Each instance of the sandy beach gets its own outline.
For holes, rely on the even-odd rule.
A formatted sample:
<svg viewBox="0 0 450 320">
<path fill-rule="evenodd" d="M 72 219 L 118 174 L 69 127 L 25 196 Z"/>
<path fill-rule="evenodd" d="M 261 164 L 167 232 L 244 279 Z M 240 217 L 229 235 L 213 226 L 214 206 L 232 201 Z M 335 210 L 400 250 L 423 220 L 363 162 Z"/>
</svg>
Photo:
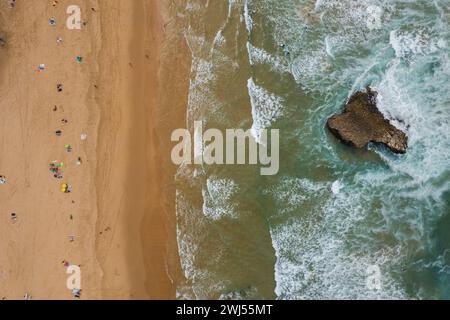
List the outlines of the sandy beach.
<svg viewBox="0 0 450 320">
<path fill-rule="evenodd" d="M 65 25 L 69 1 L 35 1 L 31 4 L 18 0 L 12 9 L 2 1 L 0 33 L 6 37 L 6 44 L 0 48 L 0 112 L 0 174 L 7 180 L 0 188 L 0 299 L 22 299 L 26 293 L 34 299 L 72 299 L 72 292 L 66 287 L 66 265 L 81 265 L 81 299 L 173 299 L 176 295 L 176 286 L 183 281 L 177 251 L 173 176 L 176 170 L 170 162 L 170 131 L 183 126 L 188 85 L 189 59 L 182 35 L 177 33 L 177 21 L 167 1 L 148 0 L 124 1 L 90 0 L 80 1 L 83 25 L 82 30 L 68 30 Z M 48 168 L 52 163 L 61 165 L 58 172 L 61 176 L 55 178 Z M 71 187 L 71 193 L 60 192 L 63 183 Z M 55 25 L 49 24 L 49 19 L 54 19 Z"/>
</svg>

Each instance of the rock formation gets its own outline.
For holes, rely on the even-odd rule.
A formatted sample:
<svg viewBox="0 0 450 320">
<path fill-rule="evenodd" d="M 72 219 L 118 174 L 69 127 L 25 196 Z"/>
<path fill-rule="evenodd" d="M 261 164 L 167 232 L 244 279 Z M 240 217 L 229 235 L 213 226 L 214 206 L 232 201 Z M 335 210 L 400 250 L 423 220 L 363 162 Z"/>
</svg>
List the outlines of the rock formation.
<svg viewBox="0 0 450 320">
<path fill-rule="evenodd" d="M 338 139 L 345 143 L 358 148 L 363 148 L 370 142 L 381 143 L 387 146 L 392 152 L 402 154 L 406 152 L 408 139 L 405 133 L 394 126 L 389 122 L 377 108 L 376 103 L 376 99 L 377 93 L 368 87 L 366 91 L 356 92 L 347 103 L 343 112 L 332 116 L 327 122 L 327 127 Z"/>
</svg>

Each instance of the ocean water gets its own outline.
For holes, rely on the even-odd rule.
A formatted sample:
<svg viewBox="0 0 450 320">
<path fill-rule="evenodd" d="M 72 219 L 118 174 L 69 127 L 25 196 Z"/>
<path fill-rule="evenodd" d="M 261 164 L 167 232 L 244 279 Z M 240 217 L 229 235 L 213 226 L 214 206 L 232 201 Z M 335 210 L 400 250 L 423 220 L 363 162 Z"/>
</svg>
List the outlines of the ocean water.
<svg viewBox="0 0 450 320">
<path fill-rule="evenodd" d="M 450 90 L 450 0 L 186 0 L 178 2 L 179 17 L 185 21 L 184 34 L 192 55 L 187 125 L 193 131 L 194 121 L 202 120 L 205 128 L 235 128 L 250 129 L 257 140 L 261 129 L 280 129 L 280 172 L 273 176 L 261 176 L 257 165 L 180 165 L 177 174 L 177 236 L 183 271 L 188 282 L 178 288 L 179 299 L 196 299 L 450 299 Z M 370 145 L 367 150 L 355 150 L 339 143 L 325 129 L 326 119 L 341 109 L 351 94 L 368 85 L 377 89 L 379 108 L 393 124 L 406 131 L 409 137 L 409 149 L 405 155 L 394 155 L 381 146 Z"/>
</svg>

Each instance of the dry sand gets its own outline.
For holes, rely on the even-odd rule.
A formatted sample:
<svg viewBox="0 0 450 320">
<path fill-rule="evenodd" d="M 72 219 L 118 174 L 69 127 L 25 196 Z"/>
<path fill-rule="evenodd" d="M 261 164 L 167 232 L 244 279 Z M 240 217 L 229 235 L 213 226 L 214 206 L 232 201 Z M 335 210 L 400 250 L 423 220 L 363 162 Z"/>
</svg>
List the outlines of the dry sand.
<svg viewBox="0 0 450 320">
<path fill-rule="evenodd" d="M 0 175 L 6 176 L 7 184 L 0 186 L 0 298 L 21 299 L 27 291 L 36 299 L 71 299 L 71 293 L 66 287 L 66 276 L 63 259 L 82 267 L 82 299 L 175 299 L 175 287 L 183 281 L 178 260 L 175 229 L 174 186 L 173 178 L 175 169 L 170 162 L 170 134 L 173 129 L 184 126 L 184 116 L 188 85 L 189 58 L 168 0 L 82 0 L 82 19 L 88 23 L 80 30 L 69 30 L 65 27 L 66 9 L 73 2 L 62 0 L 54 7 L 51 1 L 42 0 L 30 2 L 17 0 L 16 8 L 10 9 L 3 1 L 1 5 L 0 35 L 6 33 L 7 45 L 0 49 Z M 48 167 L 52 160 L 64 161 L 63 180 L 53 178 Z M 73 191 L 67 195 L 60 191 L 60 185 L 65 182 L 73 186 Z M 56 17 L 57 26 L 50 26 L 47 20 Z M 37 71 L 40 63 L 45 63 L 46 69 L 41 72 Z M 56 90 L 57 83 L 64 84 L 62 93 Z M 74 147 L 71 153 L 66 152 L 65 143 Z M 75 164 L 78 156 L 84 161 L 80 167 Z M 83 57 L 83 63 L 76 63 L 77 54 Z M 64 43 L 57 44 L 56 37 L 63 37 Z M 81 133 L 88 134 L 85 142 L 80 139 Z M 62 130 L 62 137 L 55 136 L 55 130 Z M 75 235 L 75 242 L 69 242 L 68 235 Z M 10 216 L 13 212 L 18 215 L 15 223 Z"/>
</svg>

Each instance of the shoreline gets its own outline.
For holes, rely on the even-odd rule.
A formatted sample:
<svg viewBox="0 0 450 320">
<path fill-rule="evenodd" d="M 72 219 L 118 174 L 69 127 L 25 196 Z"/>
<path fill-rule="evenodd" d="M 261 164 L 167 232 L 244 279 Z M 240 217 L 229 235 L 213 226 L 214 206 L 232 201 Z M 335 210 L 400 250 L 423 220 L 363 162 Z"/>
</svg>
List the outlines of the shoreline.
<svg viewBox="0 0 450 320">
<path fill-rule="evenodd" d="M 132 5 L 122 2 L 121 13 L 127 12 L 131 13 L 132 26 L 127 32 L 127 27 L 120 27 L 120 33 L 128 32 L 130 42 L 127 49 L 119 52 L 121 64 L 119 68 L 120 80 L 124 79 L 129 87 L 125 91 L 119 83 L 119 88 L 106 90 L 108 93 L 119 92 L 118 102 L 124 103 L 121 108 L 121 124 L 118 130 L 117 136 L 123 135 L 128 142 L 124 142 L 116 152 L 129 155 L 124 163 L 110 165 L 111 168 L 122 168 L 123 172 L 112 174 L 109 183 L 123 183 L 123 198 L 117 203 L 116 195 L 121 191 L 111 189 L 110 198 L 98 201 L 100 215 L 96 231 L 106 230 L 111 216 L 101 217 L 105 211 L 115 210 L 112 202 L 121 208 L 116 217 L 120 222 L 122 235 L 113 235 L 111 241 L 125 244 L 112 250 L 107 257 L 103 252 L 101 237 L 97 241 L 97 250 L 99 254 L 104 275 L 102 286 L 102 298 L 115 299 L 120 298 L 143 299 L 172 299 L 176 297 L 175 284 L 182 279 L 177 250 L 175 225 L 174 189 L 169 188 L 175 174 L 170 175 L 164 155 L 170 156 L 169 149 L 164 146 L 170 140 L 164 141 L 166 134 L 159 136 L 161 118 L 157 116 L 162 110 L 172 107 L 161 100 L 162 88 L 168 80 L 161 79 L 161 70 L 166 62 L 162 54 L 167 41 L 164 28 L 165 22 L 169 17 L 165 3 L 146 0 L 134 1 Z M 104 149 L 110 139 L 111 123 L 107 121 L 100 125 L 99 147 Z M 97 192 L 102 189 L 102 170 L 103 160 L 98 163 Z M 101 108 L 103 115 L 109 112 L 110 106 L 107 102 Z M 166 118 L 170 127 L 176 125 L 170 118 Z M 121 260 L 125 263 L 116 265 L 111 262 Z M 175 99 L 182 101 L 184 97 L 175 95 Z M 102 62 L 108 67 L 109 57 Z M 122 277 L 110 276 L 117 273 Z M 166 197 L 172 194 L 173 200 Z M 102 83 L 107 81 L 107 74 Z"/>
</svg>

